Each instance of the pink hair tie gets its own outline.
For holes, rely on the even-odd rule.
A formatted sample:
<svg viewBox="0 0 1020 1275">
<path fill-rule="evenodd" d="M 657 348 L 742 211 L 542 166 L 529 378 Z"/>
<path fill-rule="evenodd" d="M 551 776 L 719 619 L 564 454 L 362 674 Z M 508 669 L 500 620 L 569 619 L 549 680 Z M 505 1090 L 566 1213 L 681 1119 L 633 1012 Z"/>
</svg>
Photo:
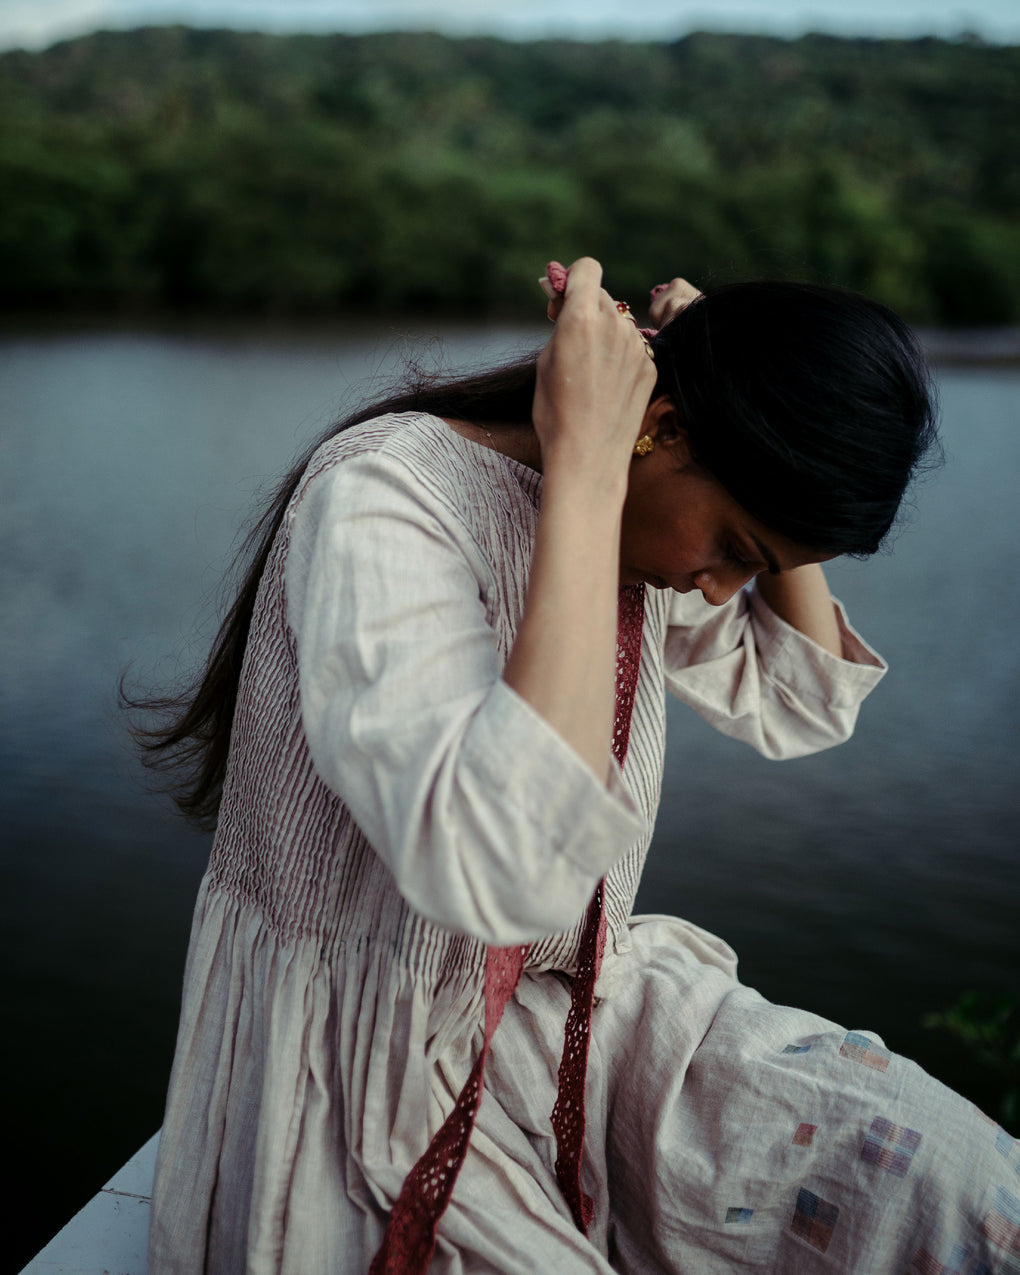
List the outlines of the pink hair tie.
<svg viewBox="0 0 1020 1275">
<path fill-rule="evenodd" d="M 557 293 L 562 294 L 565 292 L 568 275 L 567 269 L 560 263 L 556 261 L 550 261 L 546 268 L 546 277 L 553 288 Z"/>
</svg>

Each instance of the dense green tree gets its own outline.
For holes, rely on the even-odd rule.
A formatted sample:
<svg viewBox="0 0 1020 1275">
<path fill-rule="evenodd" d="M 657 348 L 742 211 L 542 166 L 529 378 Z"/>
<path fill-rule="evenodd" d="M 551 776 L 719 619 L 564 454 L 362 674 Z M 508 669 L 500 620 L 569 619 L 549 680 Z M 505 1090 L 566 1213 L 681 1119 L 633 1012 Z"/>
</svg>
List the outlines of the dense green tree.
<svg viewBox="0 0 1020 1275">
<path fill-rule="evenodd" d="M 672 43 L 513 42 L 406 34 L 286 37 L 174 27 L 100 33 L 34 53 L 0 54 L 0 279 L 8 306 L 174 306 L 324 312 L 353 307 L 503 309 L 534 305 L 534 278 L 547 256 L 600 255 L 613 290 L 637 303 L 650 283 L 679 271 L 703 281 L 773 274 L 814 278 L 864 290 L 921 321 L 951 324 L 1017 322 L 1020 310 L 1020 49 L 961 42 L 694 35 Z"/>
</svg>

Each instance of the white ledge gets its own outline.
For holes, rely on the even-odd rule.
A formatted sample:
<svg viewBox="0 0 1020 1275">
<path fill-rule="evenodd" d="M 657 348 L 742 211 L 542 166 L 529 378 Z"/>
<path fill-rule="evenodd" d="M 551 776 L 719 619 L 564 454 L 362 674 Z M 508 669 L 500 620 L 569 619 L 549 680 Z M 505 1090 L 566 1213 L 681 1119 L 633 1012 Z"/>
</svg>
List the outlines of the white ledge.
<svg viewBox="0 0 1020 1275">
<path fill-rule="evenodd" d="M 158 1132 L 133 1156 L 22 1271 L 20 1275 L 147 1275 L 147 1242 L 152 1182 L 159 1137 Z"/>
</svg>

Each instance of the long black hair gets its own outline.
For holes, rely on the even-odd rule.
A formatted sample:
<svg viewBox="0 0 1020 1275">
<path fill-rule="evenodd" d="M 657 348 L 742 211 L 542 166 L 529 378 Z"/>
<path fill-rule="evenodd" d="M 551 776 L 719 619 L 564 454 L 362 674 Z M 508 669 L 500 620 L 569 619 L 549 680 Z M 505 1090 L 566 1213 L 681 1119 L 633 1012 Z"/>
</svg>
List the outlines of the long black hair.
<svg viewBox="0 0 1020 1275">
<path fill-rule="evenodd" d="M 653 396 L 668 394 L 675 402 L 694 455 L 751 514 L 776 531 L 819 551 L 863 555 L 876 552 L 892 525 L 907 486 L 936 442 L 936 414 L 930 377 L 915 337 L 893 311 L 851 293 L 803 284 L 763 282 L 730 285 L 704 295 L 673 318 L 652 341 L 659 373 Z M 260 580 L 287 508 L 316 449 L 339 432 L 389 412 L 420 411 L 447 418 L 510 425 L 530 421 L 538 354 L 475 375 L 446 377 L 415 375 L 392 396 L 369 404 L 334 424 L 307 450 L 268 499 L 237 557 L 243 580 L 196 683 L 177 695 L 135 700 L 121 690 L 123 705 L 156 714 L 158 724 L 133 730 L 147 766 L 174 774 L 174 798 L 182 812 L 203 827 L 214 826 L 220 801 L 241 669 Z"/>
</svg>

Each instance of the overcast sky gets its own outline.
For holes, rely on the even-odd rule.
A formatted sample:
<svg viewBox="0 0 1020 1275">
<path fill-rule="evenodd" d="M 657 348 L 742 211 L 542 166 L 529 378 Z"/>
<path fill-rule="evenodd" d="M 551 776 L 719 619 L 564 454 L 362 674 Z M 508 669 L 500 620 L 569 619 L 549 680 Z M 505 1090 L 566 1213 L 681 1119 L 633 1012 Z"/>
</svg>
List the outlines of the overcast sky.
<svg viewBox="0 0 1020 1275">
<path fill-rule="evenodd" d="M 517 38 L 558 35 L 577 37 L 672 38 L 697 29 L 732 30 L 794 35 L 810 30 L 853 35 L 916 36 L 926 34 L 954 37 L 969 30 L 992 42 L 1020 43 L 1020 0 L 677 0 L 478 0 L 33 0 L 0 0 L 0 48 L 22 47 L 39 48 L 61 38 L 93 30 L 175 22 L 278 31 L 438 30 L 451 34 L 488 33 Z"/>
</svg>

